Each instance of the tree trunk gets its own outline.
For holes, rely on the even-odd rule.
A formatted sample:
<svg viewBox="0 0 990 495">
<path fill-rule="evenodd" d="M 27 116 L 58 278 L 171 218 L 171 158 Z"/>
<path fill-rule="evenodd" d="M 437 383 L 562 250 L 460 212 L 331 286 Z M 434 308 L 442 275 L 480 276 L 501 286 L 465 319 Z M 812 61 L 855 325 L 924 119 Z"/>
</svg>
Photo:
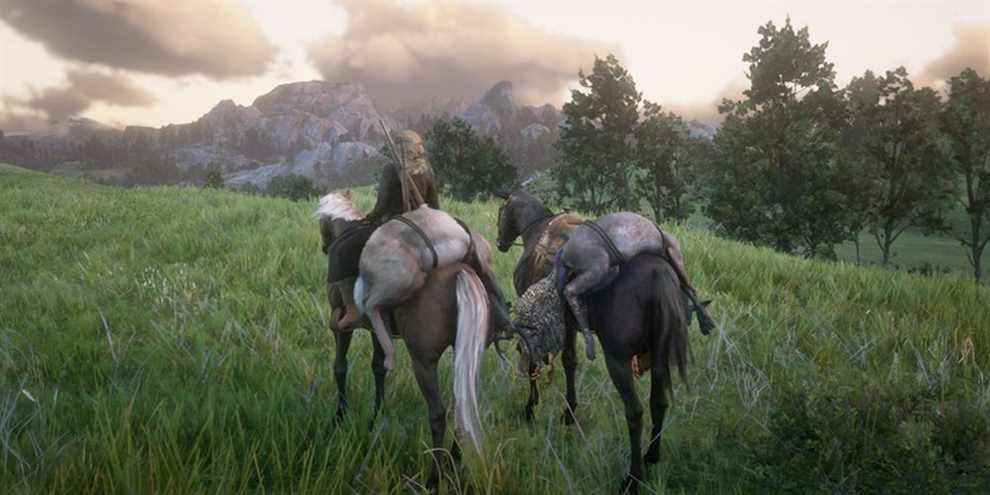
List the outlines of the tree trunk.
<svg viewBox="0 0 990 495">
<path fill-rule="evenodd" d="M 859 235 L 858 234 L 854 236 L 854 241 L 856 253 L 856 262 L 857 266 L 861 265 L 861 247 Z"/>
<path fill-rule="evenodd" d="M 981 231 L 982 217 L 974 215 L 970 217 L 971 223 L 971 233 L 972 237 L 971 252 L 971 262 L 974 272 L 975 281 L 979 284 L 982 279 L 982 255 L 986 244 L 981 242 Z"/>
</svg>

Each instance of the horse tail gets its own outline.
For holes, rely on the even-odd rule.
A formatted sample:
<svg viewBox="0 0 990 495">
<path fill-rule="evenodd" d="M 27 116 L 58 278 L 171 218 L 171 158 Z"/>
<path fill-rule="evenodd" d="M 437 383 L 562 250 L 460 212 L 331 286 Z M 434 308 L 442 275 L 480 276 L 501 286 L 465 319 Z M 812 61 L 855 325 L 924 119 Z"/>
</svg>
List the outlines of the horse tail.
<svg viewBox="0 0 990 495">
<path fill-rule="evenodd" d="M 669 377 L 671 362 L 675 365 L 682 381 L 687 385 L 688 339 L 689 317 L 678 279 L 674 269 L 668 261 L 659 265 L 654 273 L 655 289 L 657 293 L 653 329 L 654 335 L 652 341 L 658 344 L 654 351 L 659 359 L 654 360 L 654 366 L 664 366 Z M 671 387 L 672 381 L 668 378 L 666 382 L 667 388 Z"/>
<path fill-rule="evenodd" d="M 480 279 L 471 269 L 464 268 L 457 274 L 456 293 L 458 311 L 457 318 L 457 331 L 455 339 L 454 380 L 455 414 L 459 430 L 469 436 L 476 450 L 481 453 L 483 433 L 480 424 L 476 387 L 486 341 L 486 335 L 489 325 L 489 310 L 487 293 Z"/>
</svg>

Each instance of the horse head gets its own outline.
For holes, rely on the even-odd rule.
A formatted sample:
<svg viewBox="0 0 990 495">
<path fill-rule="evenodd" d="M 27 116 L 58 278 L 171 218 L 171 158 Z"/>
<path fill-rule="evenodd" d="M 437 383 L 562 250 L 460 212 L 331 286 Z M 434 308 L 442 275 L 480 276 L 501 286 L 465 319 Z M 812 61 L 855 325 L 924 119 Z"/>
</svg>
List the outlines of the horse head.
<svg viewBox="0 0 990 495">
<path fill-rule="evenodd" d="M 364 215 L 354 206 L 350 190 L 332 192 L 320 198 L 318 207 L 314 212 L 314 217 L 319 218 L 324 252 L 326 252 L 330 244 L 352 226 L 364 219 Z"/>
<path fill-rule="evenodd" d="M 520 236 L 525 234 L 535 221 L 548 217 L 551 213 L 538 199 L 521 190 L 510 193 L 498 194 L 505 200 L 498 210 L 498 237 L 497 242 L 499 251 L 506 252 L 512 247 L 512 243 Z"/>
</svg>

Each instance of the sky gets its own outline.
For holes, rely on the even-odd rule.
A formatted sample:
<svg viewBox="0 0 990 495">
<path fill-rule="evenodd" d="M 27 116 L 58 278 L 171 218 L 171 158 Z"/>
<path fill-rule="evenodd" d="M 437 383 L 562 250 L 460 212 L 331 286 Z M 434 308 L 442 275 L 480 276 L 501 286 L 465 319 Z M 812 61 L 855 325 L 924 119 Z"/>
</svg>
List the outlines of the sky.
<svg viewBox="0 0 990 495">
<path fill-rule="evenodd" d="M 499 80 L 513 80 L 518 96 L 527 103 L 561 103 L 574 85 L 579 68 L 589 68 L 595 57 L 615 53 L 632 74 L 645 97 L 691 117 L 712 118 L 716 100 L 738 94 L 746 83 L 742 54 L 758 41 L 757 27 L 770 20 L 782 25 L 788 16 L 796 26 L 809 26 L 813 43 L 828 42 L 827 59 L 835 64 L 840 85 L 869 69 L 881 71 L 904 65 L 917 83 L 939 86 L 939 81 L 968 64 L 986 76 L 990 75 L 990 0 L 872 0 L 711 2 L 602 0 L 417 0 L 0 0 L 0 128 L 8 132 L 39 130 L 52 121 L 81 115 L 113 125 L 160 125 L 193 121 L 225 98 L 246 105 L 278 84 L 312 79 L 362 83 L 382 106 L 398 106 L 427 98 L 475 98 Z"/>
</svg>

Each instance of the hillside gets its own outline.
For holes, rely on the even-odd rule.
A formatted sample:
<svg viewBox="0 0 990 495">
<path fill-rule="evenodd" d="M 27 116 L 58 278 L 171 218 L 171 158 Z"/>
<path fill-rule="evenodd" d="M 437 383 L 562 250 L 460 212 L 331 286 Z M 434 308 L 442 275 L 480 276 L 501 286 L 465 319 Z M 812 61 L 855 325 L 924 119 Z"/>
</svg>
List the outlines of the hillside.
<svg viewBox="0 0 990 495">
<path fill-rule="evenodd" d="M 336 430 L 330 423 L 335 404 L 324 287 L 325 270 L 312 205 L 188 187 L 117 188 L 0 166 L 0 493 L 200 493 L 204 492 L 399 493 L 416 490 L 428 467 L 426 410 L 400 344 L 396 372 L 389 378 L 384 417 L 368 432 L 371 397 L 370 333 L 359 337 L 351 351 L 351 416 Z M 676 379 L 660 463 L 647 483 L 657 493 L 846 492 L 981 493 L 990 485 L 990 291 L 953 277 L 927 277 L 794 258 L 716 238 L 700 231 L 670 227 L 682 240 L 691 276 L 709 297 L 721 330 L 706 338 L 692 328 L 690 387 Z M 478 493 L 598 493 L 618 485 L 627 467 L 627 438 L 622 406 L 601 362 L 580 361 L 578 427 L 565 428 L 556 421 L 563 407 L 563 374 L 545 388 L 534 426 L 520 418 L 528 387 L 488 353 L 480 389 L 489 458 L 484 464 L 468 459 L 460 477 Z M 498 204 L 443 202 L 450 211 L 492 240 Z M 496 259 L 502 285 L 508 289 L 518 247 Z M 450 404 L 449 357 L 441 365 L 445 400 Z M 369 209 L 374 198 L 365 190 L 356 192 L 359 207 Z M 637 386 L 645 399 L 650 383 L 642 379 Z"/>
</svg>

